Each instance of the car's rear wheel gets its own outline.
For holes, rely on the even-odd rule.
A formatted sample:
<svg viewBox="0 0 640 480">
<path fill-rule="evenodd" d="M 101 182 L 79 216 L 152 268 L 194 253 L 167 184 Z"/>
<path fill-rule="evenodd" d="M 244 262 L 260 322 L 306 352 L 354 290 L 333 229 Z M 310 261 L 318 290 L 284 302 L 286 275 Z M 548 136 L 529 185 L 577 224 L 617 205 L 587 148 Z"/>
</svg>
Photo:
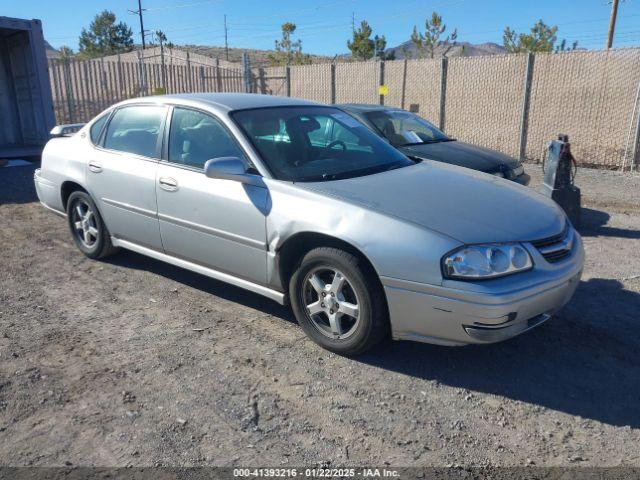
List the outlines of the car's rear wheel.
<svg viewBox="0 0 640 480">
<path fill-rule="evenodd" d="M 75 191 L 69 197 L 67 203 L 67 215 L 70 229 L 76 246 L 88 257 L 94 259 L 105 257 L 118 251 L 112 244 L 110 234 L 103 221 L 91 197 L 85 191 Z"/>
<path fill-rule="evenodd" d="M 362 353 L 377 344 L 388 333 L 388 316 L 382 292 L 376 278 L 354 255 L 339 249 L 322 247 L 310 251 L 303 257 L 290 281 L 290 294 L 292 306 L 298 321 L 309 337 L 325 348 L 340 354 L 351 355 Z"/>
</svg>

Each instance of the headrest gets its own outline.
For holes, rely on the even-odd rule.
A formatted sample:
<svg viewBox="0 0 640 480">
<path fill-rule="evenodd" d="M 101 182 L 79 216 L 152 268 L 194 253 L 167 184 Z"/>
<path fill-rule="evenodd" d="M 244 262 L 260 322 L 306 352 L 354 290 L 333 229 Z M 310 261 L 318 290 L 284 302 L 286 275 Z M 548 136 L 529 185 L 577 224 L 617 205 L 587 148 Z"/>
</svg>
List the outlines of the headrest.
<svg viewBox="0 0 640 480">
<path fill-rule="evenodd" d="M 296 117 L 291 119 L 291 120 L 301 132 L 306 133 L 314 131 L 320 129 L 321 127 L 320 123 L 314 118 L 306 117 Z"/>
<path fill-rule="evenodd" d="M 280 129 L 280 124 L 278 118 L 259 117 L 251 120 L 251 133 L 255 136 L 260 136 L 275 135 L 279 133 Z"/>
</svg>

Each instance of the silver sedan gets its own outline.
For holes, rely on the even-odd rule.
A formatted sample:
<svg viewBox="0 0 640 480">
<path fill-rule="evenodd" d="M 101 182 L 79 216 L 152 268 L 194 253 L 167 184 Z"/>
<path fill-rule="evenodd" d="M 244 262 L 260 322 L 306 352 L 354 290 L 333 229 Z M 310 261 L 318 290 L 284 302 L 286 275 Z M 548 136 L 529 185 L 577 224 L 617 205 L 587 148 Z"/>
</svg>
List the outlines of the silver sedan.
<svg viewBox="0 0 640 480">
<path fill-rule="evenodd" d="M 580 279 L 584 258 L 581 239 L 557 205 L 531 190 L 495 176 L 437 162 L 410 160 L 352 117 L 333 107 L 297 99 L 247 94 L 194 94 L 139 98 L 116 104 L 69 136 L 64 125 L 55 129 L 56 136 L 47 144 L 34 180 L 42 205 L 67 218 L 75 244 L 89 258 L 100 258 L 125 248 L 261 294 L 283 304 L 290 303 L 303 330 L 326 349 L 345 354 L 359 354 L 386 337 L 449 345 L 494 342 L 510 338 L 543 323 L 570 299 Z"/>
</svg>

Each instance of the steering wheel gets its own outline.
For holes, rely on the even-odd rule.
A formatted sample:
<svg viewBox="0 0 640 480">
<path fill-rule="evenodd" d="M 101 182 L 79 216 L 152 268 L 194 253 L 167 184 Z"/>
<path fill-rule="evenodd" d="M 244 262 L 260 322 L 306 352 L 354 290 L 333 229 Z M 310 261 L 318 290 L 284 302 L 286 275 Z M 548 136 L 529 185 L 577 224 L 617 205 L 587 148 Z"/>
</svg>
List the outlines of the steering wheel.
<svg viewBox="0 0 640 480">
<path fill-rule="evenodd" d="M 340 145 L 341 149 L 338 155 L 342 155 L 346 150 L 346 145 L 343 141 L 339 140 L 334 140 L 325 147 L 319 157 L 319 159 L 324 159 L 328 158 L 331 153 L 330 150 L 331 150 L 336 146 Z"/>
<path fill-rule="evenodd" d="M 333 147 L 340 145 L 342 149 L 343 152 L 347 150 L 346 145 L 343 141 L 339 140 L 335 140 L 333 141 L 324 148 L 329 149 L 333 149 Z"/>
</svg>

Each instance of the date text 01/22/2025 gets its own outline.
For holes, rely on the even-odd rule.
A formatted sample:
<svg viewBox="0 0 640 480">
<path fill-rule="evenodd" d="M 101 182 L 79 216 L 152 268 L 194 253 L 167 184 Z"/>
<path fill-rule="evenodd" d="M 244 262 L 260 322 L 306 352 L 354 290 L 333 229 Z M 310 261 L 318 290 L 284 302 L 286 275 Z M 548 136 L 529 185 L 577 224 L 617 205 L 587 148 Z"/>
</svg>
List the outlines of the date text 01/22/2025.
<svg viewBox="0 0 640 480">
<path fill-rule="evenodd" d="M 233 477 L 282 477 L 286 478 L 294 477 L 323 478 L 342 477 L 340 478 L 350 477 L 373 478 L 378 478 L 382 477 L 395 478 L 399 477 L 399 473 L 397 470 L 384 468 L 362 468 L 358 469 L 354 468 L 309 468 L 305 469 L 287 468 L 240 468 L 233 470 Z"/>
</svg>

